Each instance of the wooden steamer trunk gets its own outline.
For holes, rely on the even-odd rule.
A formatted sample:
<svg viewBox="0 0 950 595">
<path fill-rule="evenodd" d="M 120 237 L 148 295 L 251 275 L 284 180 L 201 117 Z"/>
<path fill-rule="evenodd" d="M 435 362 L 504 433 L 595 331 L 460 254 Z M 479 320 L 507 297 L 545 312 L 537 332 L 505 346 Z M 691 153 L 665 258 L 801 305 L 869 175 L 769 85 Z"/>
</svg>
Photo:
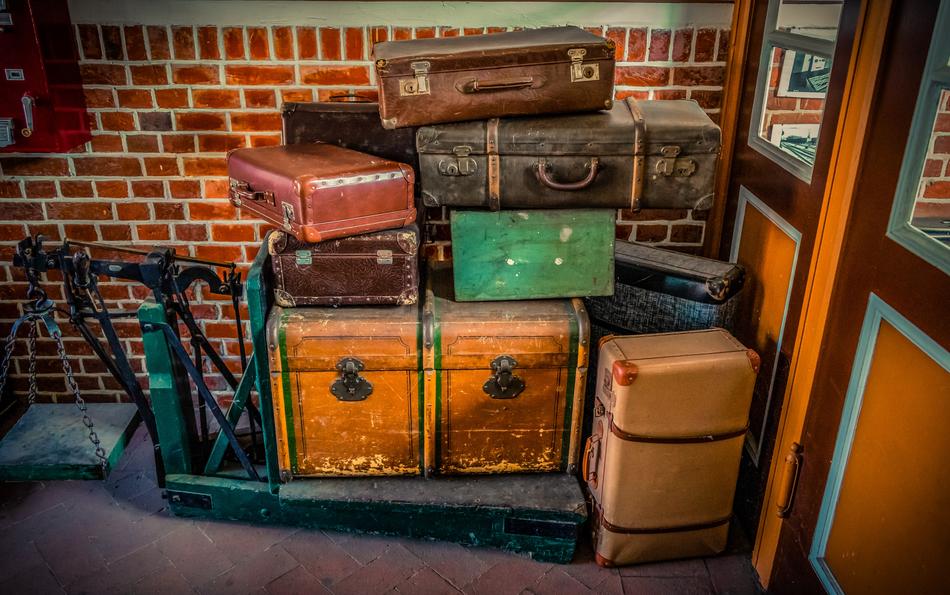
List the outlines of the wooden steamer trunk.
<svg viewBox="0 0 950 595">
<path fill-rule="evenodd" d="M 267 340 L 271 363 L 271 383 L 280 475 L 286 481 L 293 477 L 356 475 L 398 475 L 419 474 L 421 470 L 421 415 L 422 401 L 419 309 L 416 305 L 395 307 L 329 308 L 273 308 L 267 323 Z"/>
<path fill-rule="evenodd" d="M 546 113 L 560 113 L 608 109 L 612 106 L 614 69 L 614 42 L 572 26 L 565 26 L 485 35 L 383 42 L 374 45 L 373 52 L 379 91 L 382 125 L 386 128 L 398 128 L 432 123 L 483 119 L 499 116 Z"/>
<path fill-rule="evenodd" d="M 610 566 L 720 553 L 725 547 L 752 393 L 760 358 L 721 329 L 633 336 L 611 336 L 601 340 L 593 430 L 586 444 L 582 472 L 594 504 L 593 537 L 597 563 Z"/>
<path fill-rule="evenodd" d="M 431 268 L 424 312 L 426 452 L 425 468 L 429 474 L 501 473 L 560 471 L 575 472 L 586 374 L 589 334 L 587 316 L 580 300 L 462 303 L 451 300 L 450 272 L 442 265 Z"/>
</svg>

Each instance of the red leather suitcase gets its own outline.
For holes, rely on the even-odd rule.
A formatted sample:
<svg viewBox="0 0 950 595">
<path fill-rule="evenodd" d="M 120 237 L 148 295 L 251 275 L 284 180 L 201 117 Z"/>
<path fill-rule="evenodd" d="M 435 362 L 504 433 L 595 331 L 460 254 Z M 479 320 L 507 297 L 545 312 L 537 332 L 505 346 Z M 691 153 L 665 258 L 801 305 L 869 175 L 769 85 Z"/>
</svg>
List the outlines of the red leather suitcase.
<svg viewBox="0 0 950 595">
<path fill-rule="evenodd" d="M 252 212 L 305 242 L 312 243 L 374 231 L 404 227 L 415 221 L 414 191 L 414 171 L 408 165 L 324 143 L 299 145 L 235 149 L 228 154 L 227 165 L 231 180 L 230 193 L 231 203 Z"/>
</svg>

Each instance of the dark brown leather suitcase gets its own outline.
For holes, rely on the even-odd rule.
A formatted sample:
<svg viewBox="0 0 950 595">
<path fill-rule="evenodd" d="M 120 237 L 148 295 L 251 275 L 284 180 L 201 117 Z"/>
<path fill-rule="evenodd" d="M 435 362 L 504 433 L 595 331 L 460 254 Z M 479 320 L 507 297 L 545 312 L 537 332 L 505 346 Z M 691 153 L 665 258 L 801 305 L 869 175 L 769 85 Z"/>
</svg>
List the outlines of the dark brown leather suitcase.
<svg viewBox="0 0 950 595">
<path fill-rule="evenodd" d="M 388 129 L 434 123 L 484 119 L 498 116 L 578 112 L 608 109 L 612 106 L 614 71 L 614 42 L 572 26 L 565 26 L 483 35 L 384 42 L 375 45 L 373 50 L 379 91 L 382 125 Z"/>
<path fill-rule="evenodd" d="M 288 145 L 305 143 L 324 142 L 407 164 L 418 172 L 418 156 L 416 151 L 414 127 L 391 130 L 381 127 L 378 103 L 360 99 L 356 95 L 354 100 L 347 100 L 324 102 L 292 102 L 283 104 L 282 111 L 283 144 Z"/>
<path fill-rule="evenodd" d="M 606 111 L 572 115 L 502 118 L 480 121 L 420 126 L 417 136 L 423 202 L 428 206 L 467 206 L 489 208 L 677 208 L 709 209 L 712 204 L 716 164 L 720 147 L 720 131 L 695 101 L 681 100 L 637 101 L 629 99 Z"/>
<path fill-rule="evenodd" d="M 410 305 L 417 302 L 419 287 L 418 260 L 419 232 L 415 224 L 396 230 L 387 230 L 311 244 L 307 244 L 284 232 L 276 231 L 269 235 L 267 243 L 274 274 L 274 297 L 277 305 L 284 307 L 327 305 Z"/>
<path fill-rule="evenodd" d="M 312 243 L 374 231 L 404 227 L 415 220 L 414 193 L 414 171 L 408 165 L 324 143 L 237 149 L 228 153 L 227 166 L 231 180 L 230 195 L 232 204 L 246 209 L 306 242 Z"/>
</svg>

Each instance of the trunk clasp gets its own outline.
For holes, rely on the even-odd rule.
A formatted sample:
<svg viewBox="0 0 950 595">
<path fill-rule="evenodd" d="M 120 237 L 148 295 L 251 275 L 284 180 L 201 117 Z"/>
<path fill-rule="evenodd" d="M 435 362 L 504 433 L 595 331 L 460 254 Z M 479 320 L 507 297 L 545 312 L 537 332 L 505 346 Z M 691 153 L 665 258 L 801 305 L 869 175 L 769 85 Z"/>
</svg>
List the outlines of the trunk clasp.
<svg viewBox="0 0 950 595">
<path fill-rule="evenodd" d="M 695 160 L 688 158 L 678 158 L 682 147 L 674 145 L 665 146 L 660 149 L 661 158 L 657 162 L 654 178 L 661 176 L 689 177 L 696 171 L 697 167 Z"/>
<path fill-rule="evenodd" d="M 373 386 L 369 381 L 359 375 L 365 366 L 359 359 L 350 357 L 342 358 L 335 366 L 340 372 L 340 377 L 332 383 L 330 389 L 332 394 L 340 401 L 359 401 L 364 400 L 373 392 Z"/>
<path fill-rule="evenodd" d="M 595 62 L 584 63 L 583 59 L 587 52 L 585 48 L 573 48 L 566 51 L 571 60 L 571 82 L 578 82 L 595 81 L 599 80 L 599 63 Z"/>
<path fill-rule="evenodd" d="M 477 163 L 474 158 L 469 156 L 472 150 L 471 146 L 461 145 L 453 148 L 454 158 L 441 159 L 438 165 L 438 170 L 441 176 L 468 176 L 474 174 L 477 170 Z"/>
<path fill-rule="evenodd" d="M 526 387 L 524 380 L 513 374 L 513 370 L 517 365 L 517 363 L 511 356 L 503 355 L 493 360 L 491 364 L 493 375 L 487 380 L 483 386 L 484 392 L 494 399 L 511 399 L 517 397 Z"/>
<path fill-rule="evenodd" d="M 399 80 L 400 96 L 407 96 L 426 95 L 430 94 L 430 89 L 427 75 L 430 67 L 430 62 L 426 61 L 419 61 L 410 63 L 410 67 L 413 71 L 414 77 L 412 78 Z"/>
</svg>

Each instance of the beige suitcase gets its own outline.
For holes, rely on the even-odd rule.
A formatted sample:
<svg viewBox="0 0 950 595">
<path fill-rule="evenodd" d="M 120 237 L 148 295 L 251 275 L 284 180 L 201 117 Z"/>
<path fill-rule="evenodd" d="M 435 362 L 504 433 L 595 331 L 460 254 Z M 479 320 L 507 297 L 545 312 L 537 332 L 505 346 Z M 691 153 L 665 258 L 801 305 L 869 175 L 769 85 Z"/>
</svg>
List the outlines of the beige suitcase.
<svg viewBox="0 0 950 595">
<path fill-rule="evenodd" d="M 699 331 L 630 336 L 608 336 L 601 339 L 592 434 L 584 450 L 582 472 L 593 500 L 593 539 L 597 562 L 604 567 L 720 553 L 725 547 L 755 377 L 759 367 L 759 356 L 721 329 Z"/>
</svg>

